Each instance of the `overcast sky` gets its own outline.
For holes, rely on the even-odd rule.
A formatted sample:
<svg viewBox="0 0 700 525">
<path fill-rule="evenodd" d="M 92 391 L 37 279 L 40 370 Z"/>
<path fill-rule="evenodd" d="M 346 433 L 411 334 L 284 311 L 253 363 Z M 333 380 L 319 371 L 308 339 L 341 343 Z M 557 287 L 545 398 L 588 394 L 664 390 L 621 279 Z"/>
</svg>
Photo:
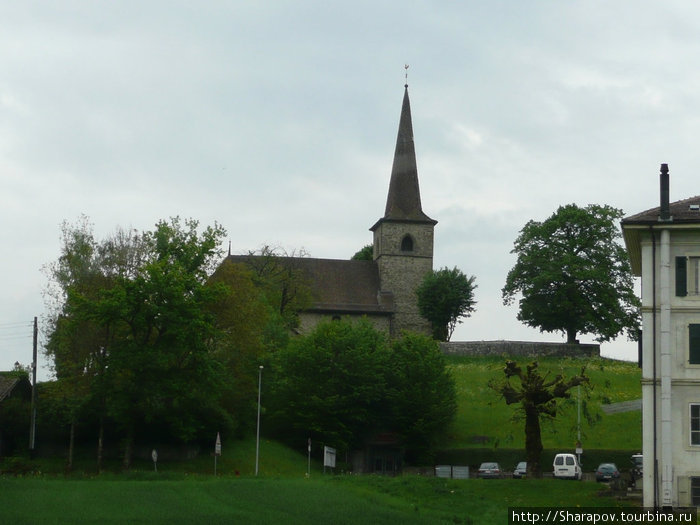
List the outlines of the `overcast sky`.
<svg viewBox="0 0 700 525">
<path fill-rule="evenodd" d="M 501 289 L 516 257 L 510 253 L 519 231 L 529 219 L 543 220 L 564 204 L 610 204 L 632 214 L 657 206 L 659 164 L 670 164 L 672 201 L 700 194 L 700 160 L 700 4 L 686 1 L 381 1 L 118 1 L 0 2 L 0 200 L 3 298 L 0 302 L 0 370 L 31 362 L 31 321 L 45 314 L 42 266 L 58 258 L 60 223 L 88 215 L 99 239 L 120 227 L 150 230 L 158 220 L 178 216 L 226 227 L 235 254 L 270 244 L 293 250 L 305 249 L 312 257 L 346 259 L 372 240 L 370 228 L 384 212 L 407 65 L 423 210 L 436 221 L 434 268 L 456 266 L 477 279 L 477 312 L 459 327 L 452 340 L 563 340 L 561 333 L 543 334 L 516 321 L 517 307 L 502 306 Z M 602 345 L 603 356 L 636 360 L 636 345 L 623 339 Z M 40 378 L 49 376 L 46 359 L 40 358 Z"/>
</svg>

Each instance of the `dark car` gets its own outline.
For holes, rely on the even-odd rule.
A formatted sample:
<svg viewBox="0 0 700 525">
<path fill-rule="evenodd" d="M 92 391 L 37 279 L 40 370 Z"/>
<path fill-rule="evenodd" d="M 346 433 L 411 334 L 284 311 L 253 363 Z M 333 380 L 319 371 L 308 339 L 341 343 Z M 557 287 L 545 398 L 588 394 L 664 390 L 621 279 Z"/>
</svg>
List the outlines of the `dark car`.
<svg viewBox="0 0 700 525">
<path fill-rule="evenodd" d="M 503 477 L 503 472 L 501 469 L 499 464 L 495 462 L 485 462 L 480 465 L 477 473 L 477 477 L 485 479 L 489 478 L 499 478 Z"/>
<path fill-rule="evenodd" d="M 614 463 L 601 463 L 596 470 L 596 482 L 609 481 L 619 478 L 620 474 L 619 470 Z"/>
<path fill-rule="evenodd" d="M 519 462 L 513 472 L 513 478 L 518 479 L 525 477 L 527 473 L 527 463 L 523 461 L 524 462 Z"/>
</svg>

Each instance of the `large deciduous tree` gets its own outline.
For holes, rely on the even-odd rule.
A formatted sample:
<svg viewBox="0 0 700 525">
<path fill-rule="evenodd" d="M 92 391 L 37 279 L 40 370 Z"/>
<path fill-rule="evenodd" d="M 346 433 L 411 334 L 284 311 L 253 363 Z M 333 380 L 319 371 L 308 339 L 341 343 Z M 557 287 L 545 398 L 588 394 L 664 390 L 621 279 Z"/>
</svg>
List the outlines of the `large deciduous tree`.
<svg viewBox="0 0 700 525">
<path fill-rule="evenodd" d="M 327 321 L 318 325 L 312 333 L 294 339 L 289 347 L 273 356 L 273 371 L 267 383 L 272 391 L 269 397 L 267 420 L 281 438 L 292 445 L 304 443 L 309 436 L 342 450 L 358 448 L 376 433 L 392 432 L 406 449 L 409 457 L 427 457 L 437 438 L 454 416 L 456 408 L 454 381 L 447 370 L 444 359 L 435 342 L 428 337 L 412 334 L 391 342 L 368 322 Z"/>
<path fill-rule="evenodd" d="M 214 307 L 228 291 L 222 285 L 208 282 L 208 276 L 220 254 L 218 247 L 225 231 L 219 226 L 205 228 L 200 234 L 197 221 L 174 219 L 157 223 L 155 231 L 142 233 L 121 231 L 101 243 L 96 243 L 86 222 L 64 230 L 64 247 L 58 262 L 49 267 L 51 297 L 55 298 L 47 349 L 55 364 L 57 376 L 70 394 L 72 423 L 79 409 L 81 396 L 98 401 L 102 417 L 108 414 L 125 431 L 124 465 L 129 466 L 137 426 L 157 422 L 174 437 L 187 441 L 195 437 L 205 418 L 212 415 L 222 416 L 216 404 L 215 389 L 222 377 L 220 362 L 212 357 L 212 351 L 221 333 L 215 323 Z"/>
<path fill-rule="evenodd" d="M 634 338 L 638 327 L 640 303 L 633 290 L 633 280 L 628 258 L 624 249 L 619 243 L 620 233 L 616 223 L 623 215 L 622 211 L 609 206 L 589 205 L 583 208 L 572 204 L 559 207 L 555 213 L 543 222 L 531 220 L 521 230 L 511 253 L 517 254 L 517 262 L 508 274 L 502 294 L 504 304 L 511 304 L 520 292 L 518 319 L 545 332 L 560 331 L 566 334 L 568 343 L 576 343 L 578 334 L 597 334 L 597 341 L 607 341 L 626 331 L 630 338 Z"/>
<path fill-rule="evenodd" d="M 474 276 L 467 276 L 457 268 L 449 269 L 445 267 L 439 270 L 429 272 L 424 278 L 417 290 L 418 305 L 421 315 L 431 323 L 434 338 L 441 341 L 449 341 L 457 324 L 462 323 L 462 318 L 469 317 L 475 310 L 474 290 L 476 286 Z"/>
<path fill-rule="evenodd" d="M 589 383 L 589 379 L 585 374 L 585 366 L 579 374 L 566 379 L 561 373 L 550 379 L 548 372 L 542 375 L 539 370 L 538 362 L 533 362 L 527 365 L 525 370 L 514 361 L 508 359 L 504 368 L 505 379 L 493 379 L 489 382 L 489 386 L 503 397 L 507 405 L 519 404 L 519 412 L 524 415 L 525 423 L 525 441 L 528 476 L 541 477 L 541 454 L 542 450 L 541 429 L 541 418 L 555 418 L 558 410 L 558 399 L 566 399 L 570 397 L 569 390 L 575 386 Z"/>
</svg>

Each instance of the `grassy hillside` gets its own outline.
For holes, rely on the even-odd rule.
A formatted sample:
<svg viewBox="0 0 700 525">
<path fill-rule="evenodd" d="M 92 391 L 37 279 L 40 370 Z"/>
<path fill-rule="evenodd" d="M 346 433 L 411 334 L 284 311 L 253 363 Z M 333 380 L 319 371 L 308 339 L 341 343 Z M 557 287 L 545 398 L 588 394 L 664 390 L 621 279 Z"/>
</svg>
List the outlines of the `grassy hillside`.
<svg viewBox="0 0 700 525">
<path fill-rule="evenodd" d="M 599 358 L 540 358 L 540 370 L 547 370 L 553 376 L 560 372 L 566 376 L 578 373 L 583 365 L 591 381 L 591 386 L 587 393 L 582 389 L 581 439 L 584 449 L 612 449 L 637 450 L 641 448 L 641 411 L 607 415 L 601 409 L 601 405 L 641 398 L 641 372 L 635 363 Z M 450 356 L 447 361 L 455 378 L 459 405 L 456 420 L 448 432 L 444 444 L 444 448 L 524 448 L 524 420 L 514 420 L 515 405 L 509 406 L 487 385 L 490 378 L 502 378 L 506 357 L 466 357 Z M 547 449 L 572 450 L 575 446 L 577 435 L 577 392 L 574 388 L 571 399 L 563 403 L 559 414 L 554 422 L 544 424 L 542 430 L 543 447 Z M 525 365 L 532 360 L 518 360 L 519 364 Z"/>
</svg>

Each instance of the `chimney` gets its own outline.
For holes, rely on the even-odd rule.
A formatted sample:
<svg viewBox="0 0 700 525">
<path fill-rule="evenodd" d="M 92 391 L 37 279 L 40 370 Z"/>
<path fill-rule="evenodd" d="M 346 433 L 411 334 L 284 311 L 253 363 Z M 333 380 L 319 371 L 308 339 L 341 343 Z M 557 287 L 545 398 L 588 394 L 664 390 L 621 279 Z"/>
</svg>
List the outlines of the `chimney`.
<svg viewBox="0 0 700 525">
<path fill-rule="evenodd" d="M 670 217 L 669 198 L 669 174 L 668 165 L 664 163 L 660 168 L 660 210 L 659 219 L 662 221 L 668 221 L 672 218 Z"/>
</svg>

